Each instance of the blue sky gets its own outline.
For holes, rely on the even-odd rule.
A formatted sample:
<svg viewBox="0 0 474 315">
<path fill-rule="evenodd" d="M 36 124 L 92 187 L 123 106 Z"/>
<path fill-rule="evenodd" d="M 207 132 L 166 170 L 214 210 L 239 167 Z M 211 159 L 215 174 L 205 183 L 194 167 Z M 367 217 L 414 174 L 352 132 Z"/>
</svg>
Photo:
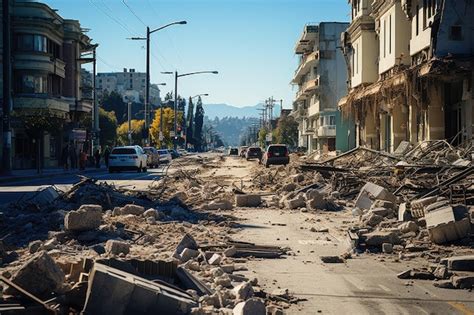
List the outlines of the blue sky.
<svg viewBox="0 0 474 315">
<path fill-rule="evenodd" d="M 98 72 L 120 71 L 124 68 L 134 68 L 138 71 L 145 71 L 145 43 L 125 39 L 132 36 L 145 36 L 145 24 L 155 28 L 173 21 L 186 20 L 189 24 L 173 26 L 152 35 L 151 79 L 153 83 L 165 82 L 167 86 L 163 87 L 162 92 L 171 91 L 174 87 L 172 76 L 163 75 L 159 72 L 177 70 L 181 73 L 205 70 L 219 70 L 219 75 L 203 75 L 180 78 L 178 93 L 186 97 L 204 93 L 210 93 L 203 101 L 207 103 L 225 103 L 236 106 L 254 105 L 271 96 L 284 101 L 284 107 L 289 108 L 296 91 L 289 83 L 296 67 L 297 61 L 293 48 L 305 24 L 324 21 L 348 21 L 350 11 L 346 0 L 125 0 L 140 20 L 119 0 L 41 0 L 57 10 L 65 18 L 78 19 L 83 27 L 91 30 L 87 33 L 99 44 Z"/>
</svg>

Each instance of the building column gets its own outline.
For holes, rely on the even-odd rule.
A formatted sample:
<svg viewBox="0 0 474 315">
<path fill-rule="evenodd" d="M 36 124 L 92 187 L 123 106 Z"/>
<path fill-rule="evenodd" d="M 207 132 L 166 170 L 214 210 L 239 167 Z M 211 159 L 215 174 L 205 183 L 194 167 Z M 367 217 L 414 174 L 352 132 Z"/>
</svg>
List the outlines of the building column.
<svg viewBox="0 0 474 315">
<path fill-rule="evenodd" d="M 444 98 L 441 89 L 444 88 L 442 83 L 437 82 L 428 86 L 429 106 L 427 112 L 427 116 L 428 131 L 427 140 L 440 140 L 445 139 L 445 114 L 443 108 L 443 100 Z"/>
<path fill-rule="evenodd" d="M 392 135 L 391 137 L 392 141 L 392 145 L 391 152 L 397 149 L 399 145 L 402 141 L 408 140 L 407 135 L 407 129 L 409 121 L 408 112 L 407 107 L 402 104 L 396 104 L 392 111 L 392 118 L 391 131 Z"/>
<path fill-rule="evenodd" d="M 371 116 L 373 114 L 371 113 L 366 113 L 363 130 L 362 131 L 362 138 L 361 136 L 364 145 L 370 148 L 376 148 L 377 146 L 377 132 L 376 128 L 375 117 Z"/>
</svg>

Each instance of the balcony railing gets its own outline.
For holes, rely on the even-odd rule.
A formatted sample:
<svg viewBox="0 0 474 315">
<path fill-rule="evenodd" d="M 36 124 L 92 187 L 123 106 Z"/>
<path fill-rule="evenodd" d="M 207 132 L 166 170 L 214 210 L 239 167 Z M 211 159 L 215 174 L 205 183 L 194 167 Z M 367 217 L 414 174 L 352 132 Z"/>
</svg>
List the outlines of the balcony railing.
<svg viewBox="0 0 474 315">
<path fill-rule="evenodd" d="M 300 64 L 296 71 L 295 70 L 294 82 L 296 82 L 305 74 L 310 70 L 312 65 L 319 60 L 319 51 L 315 51 L 311 53 L 303 56 Z"/>
<path fill-rule="evenodd" d="M 336 135 L 336 126 L 334 125 L 324 125 L 326 126 L 322 126 L 318 127 L 318 131 L 317 133 L 318 137 L 335 137 Z"/>
</svg>

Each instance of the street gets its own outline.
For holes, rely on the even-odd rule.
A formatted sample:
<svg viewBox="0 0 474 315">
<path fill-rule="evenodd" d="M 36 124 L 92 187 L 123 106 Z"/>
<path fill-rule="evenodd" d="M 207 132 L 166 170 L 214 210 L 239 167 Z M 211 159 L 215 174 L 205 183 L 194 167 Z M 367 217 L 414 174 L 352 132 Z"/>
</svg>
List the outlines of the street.
<svg viewBox="0 0 474 315">
<path fill-rule="evenodd" d="M 18 201 L 20 199 L 27 198 L 32 195 L 37 191 L 45 187 L 52 185 L 63 191 L 69 189 L 73 184 L 77 183 L 80 179 L 78 175 L 71 175 L 59 175 L 52 178 L 42 179 L 37 179 L 20 182 L 16 182 L 12 184 L 0 184 L 0 204 Z M 134 189 L 144 189 L 152 182 L 161 178 L 168 167 L 168 165 L 162 165 L 158 168 L 152 169 L 148 169 L 147 173 L 139 173 L 132 171 L 109 174 L 106 170 L 91 174 L 84 175 L 96 179 L 100 182 L 105 182 L 119 186 Z"/>
</svg>

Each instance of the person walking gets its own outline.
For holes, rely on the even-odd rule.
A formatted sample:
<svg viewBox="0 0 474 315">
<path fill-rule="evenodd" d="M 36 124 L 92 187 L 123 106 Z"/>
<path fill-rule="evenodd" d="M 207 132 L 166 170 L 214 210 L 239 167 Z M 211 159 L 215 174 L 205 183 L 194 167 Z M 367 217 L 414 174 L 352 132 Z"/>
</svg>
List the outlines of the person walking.
<svg viewBox="0 0 474 315">
<path fill-rule="evenodd" d="M 69 150 L 69 146 L 67 143 L 62 150 L 61 155 L 61 163 L 65 171 L 69 170 L 68 169 L 68 164 Z"/>
<path fill-rule="evenodd" d="M 87 161 L 87 152 L 86 154 L 85 150 L 80 150 L 80 156 L 79 160 L 80 170 L 85 170 L 85 168 Z"/>
<path fill-rule="evenodd" d="M 108 146 L 107 145 L 104 151 L 104 159 L 106 167 L 107 169 L 109 165 L 109 162 L 110 150 Z"/>
<path fill-rule="evenodd" d="M 100 158 L 101 156 L 99 146 L 94 153 L 95 162 L 95 166 L 96 168 L 100 168 Z"/>
<path fill-rule="evenodd" d="M 69 146 L 69 150 L 70 168 L 72 169 L 76 169 L 77 167 L 77 159 L 75 147 L 72 141 L 71 144 Z"/>
</svg>

